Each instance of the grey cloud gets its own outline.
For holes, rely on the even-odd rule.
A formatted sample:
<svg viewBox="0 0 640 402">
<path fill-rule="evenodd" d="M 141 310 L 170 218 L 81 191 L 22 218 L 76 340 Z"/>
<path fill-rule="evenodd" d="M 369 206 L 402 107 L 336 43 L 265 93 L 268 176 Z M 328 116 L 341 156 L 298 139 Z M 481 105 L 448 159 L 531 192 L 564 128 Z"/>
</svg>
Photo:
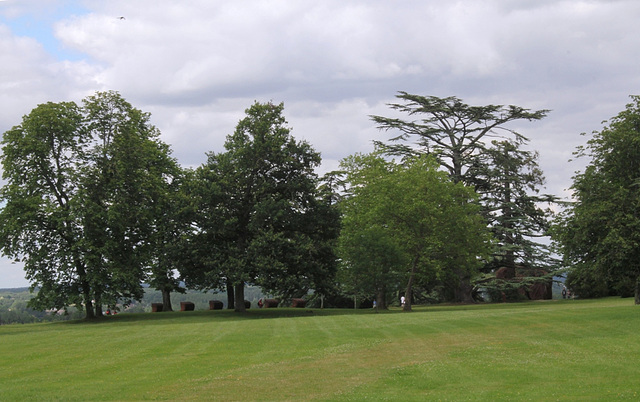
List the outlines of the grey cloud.
<svg viewBox="0 0 640 402">
<path fill-rule="evenodd" d="M 640 2 L 632 0 L 610 1 L 601 0 L 443 1 L 330 0 L 317 2 L 279 0 L 215 1 L 116 0 L 82 2 L 88 12 L 61 18 L 53 27 L 60 44 L 85 56 L 81 62 L 57 60 L 32 39 L 15 37 L 6 26 L 0 26 L 0 49 L 3 55 L 0 127 L 6 129 L 19 122 L 19 117 L 43 101 L 78 100 L 94 90 L 118 89 L 135 106 L 153 114 L 153 120 L 181 163 L 195 167 L 204 161 L 206 151 L 220 151 L 226 135 L 230 134 L 245 110 L 253 101 L 285 101 L 285 113 L 297 139 L 305 139 L 324 155 L 323 171 L 337 167 L 338 161 L 352 153 L 372 150 L 371 140 L 384 140 L 390 133 L 378 132 L 367 116 L 373 114 L 391 115 L 387 105 L 399 90 L 426 95 L 457 96 L 472 104 L 513 104 L 533 109 L 553 109 L 547 118 L 537 123 L 519 122 L 512 127 L 531 138 L 530 148 L 540 151 L 540 163 L 548 179 L 547 192 L 563 195 L 580 163 L 567 163 L 575 147 L 586 140 L 580 133 L 601 129 L 601 121 L 616 115 L 628 101 L 628 94 L 639 93 L 640 79 L 635 55 L 640 47 Z M 20 5 L 19 15 L 37 12 Z M 46 2 L 62 7 L 63 2 Z"/>
</svg>

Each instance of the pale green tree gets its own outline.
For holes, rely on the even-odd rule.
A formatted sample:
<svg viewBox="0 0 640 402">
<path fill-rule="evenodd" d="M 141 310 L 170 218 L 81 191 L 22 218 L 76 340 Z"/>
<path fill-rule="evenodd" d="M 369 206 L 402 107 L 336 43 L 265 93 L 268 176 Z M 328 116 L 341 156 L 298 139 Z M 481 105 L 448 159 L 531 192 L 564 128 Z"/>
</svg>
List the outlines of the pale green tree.
<svg viewBox="0 0 640 402">
<path fill-rule="evenodd" d="M 356 275 L 368 265 L 372 276 L 381 276 L 396 272 L 402 275 L 406 300 L 405 309 L 411 310 L 414 283 L 422 276 L 434 274 L 444 280 L 467 282 L 475 275 L 489 253 L 491 237 L 479 211 L 475 191 L 461 183 L 453 183 L 445 172 L 439 171 L 437 161 L 425 156 L 405 158 L 401 164 L 386 160 L 378 153 L 367 155 L 355 155 L 342 162 L 350 192 L 345 199 L 343 209 L 345 225 L 341 234 L 341 244 L 346 247 L 345 259 L 349 262 L 343 269 L 352 269 Z M 380 259 L 381 252 L 393 252 L 398 258 L 396 262 Z M 375 243 L 357 240 L 370 238 L 375 234 Z M 365 260 L 356 263 L 352 262 L 359 256 Z M 462 293 L 458 296 L 464 301 L 468 301 Z M 383 247 L 377 251 L 368 247 Z"/>
</svg>

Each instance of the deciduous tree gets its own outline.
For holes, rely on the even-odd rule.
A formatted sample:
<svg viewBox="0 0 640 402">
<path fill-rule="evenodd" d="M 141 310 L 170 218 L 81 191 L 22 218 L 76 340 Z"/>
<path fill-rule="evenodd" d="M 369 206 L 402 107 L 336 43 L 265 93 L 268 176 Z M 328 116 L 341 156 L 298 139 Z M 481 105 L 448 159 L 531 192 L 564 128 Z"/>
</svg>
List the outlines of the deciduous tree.
<svg viewBox="0 0 640 402">
<path fill-rule="evenodd" d="M 151 238 L 153 246 L 153 255 L 149 278 L 149 285 L 162 293 L 163 303 L 163 311 L 172 311 L 171 292 L 185 293 L 186 289 L 181 284 L 180 278 L 181 272 L 186 270 L 195 263 L 193 253 L 193 237 L 196 218 L 196 206 L 191 191 L 193 180 L 193 171 L 189 169 L 178 169 L 171 177 L 167 177 L 167 182 L 161 188 L 154 205 L 155 209 L 156 223 Z"/>
<path fill-rule="evenodd" d="M 348 184 L 347 192 L 340 203 L 342 214 L 342 228 L 338 244 L 338 252 L 340 259 L 339 279 L 344 293 L 367 299 L 375 297 L 377 309 L 386 309 L 388 305 L 388 293 L 400 293 L 402 285 L 406 285 L 406 269 L 409 264 L 410 257 L 398 238 L 380 214 L 381 203 L 386 201 L 383 194 L 379 194 L 376 187 L 367 184 L 390 174 L 390 164 L 378 155 L 354 155 L 343 160 L 341 165 L 345 173 L 344 179 Z"/>
<path fill-rule="evenodd" d="M 572 188 L 575 201 L 565 212 L 559 223 L 555 237 L 563 247 L 565 262 L 570 268 L 568 284 L 580 295 L 587 295 L 606 283 L 609 289 L 623 295 L 629 291 L 635 294 L 635 303 L 640 305 L 640 96 L 631 96 L 632 101 L 599 132 L 595 131 L 585 146 L 578 149 L 577 156 L 591 158 L 585 170 L 575 176 Z"/>
<path fill-rule="evenodd" d="M 291 135 L 283 114 L 284 104 L 256 103 L 246 110 L 246 117 L 239 122 L 234 133 L 226 138 L 225 152 L 209 154 L 208 161 L 200 170 L 204 216 L 201 225 L 201 238 L 208 239 L 210 257 L 201 266 L 205 270 L 199 276 L 208 278 L 207 287 L 219 286 L 224 279 L 234 286 L 235 311 L 244 311 L 244 284 L 249 283 L 260 285 L 267 291 L 286 297 L 302 296 L 312 289 L 320 293 L 335 273 L 335 260 L 331 242 L 337 237 L 338 216 L 332 205 L 325 201 L 318 189 L 319 182 L 314 170 L 320 162 L 320 156 L 308 143 L 296 141 Z"/>
<path fill-rule="evenodd" d="M 156 200 L 165 190 L 166 178 L 175 172 L 176 163 L 169 155 L 169 147 L 158 139 L 159 131 L 149 123 L 149 115 L 133 107 L 116 92 L 100 92 L 85 99 L 81 108 L 74 103 L 50 103 L 38 106 L 21 123 L 3 135 L 3 176 L 7 182 L 0 193 L 5 204 L 1 213 L 3 221 L 0 244 L 6 255 L 24 259 L 27 277 L 38 292 L 31 304 L 38 308 L 61 308 L 71 304 L 84 305 L 87 317 L 102 315 L 102 305 L 115 305 L 117 300 L 139 299 L 143 293 L 141 283 L 146 277 L 152 254 L 151 236 L 156 227 Z"/>
<path fill-rule="evenodd" d="M 74 102 L 50 103 L 38 106 L 22 119 L 22 123 L 4 133 L 2 141 L 2 154 L 3 178 L 8 182 L 1 188 L 1 198 L 4 205 L 0 213 L 1 225 L 0 243 L 4 255 L 24 261 L 25 276 L 32 283 L 31 290 L 39 289 L 31 304 L 37 308 L 61 308 L 72 303 L 85 306 L 87 317 L 94 316 L 93 298 L 86 260 L 81 245 L 83 234 L 82 222 L 77 210 L 79 170 L 84 158 L 84 146 L 89 140 L 87 133 L 82 129 L 83 115 Z"/>
<path fill-rule="evenodd" d="M 425 156 L 407 158 L 400 163 L 384 160 L 380 154 L 358 155 L 346 159 L 342 165 L 346 172 L 346 180 L 350 187 L 349 193 L 344 202 L 345 225 L 341 235 L 341 242 L 347 263 L 344 268 L 357 274 L 367 268 L 359 264 L 378 263 L 368 267 L 372 276 L 385 276 L 395 271 L 401 272 L 405 282 L 406 310 L 411 310 L 413 286 L 420 275 L 435 273 L 444 280 L 468 281 L 476 272 L 488 254 L 490 237 L 483 219 L 480 214 L 474 190 L 459 183 L 453 183 L 445 172 L 438 171 L 438 165 L 433 159 Z M 396 262 L 380 256 L 380 250 L 367 249 L 372 246 L 383 247 L 400 257 Z M 375 239 L 373 245 L 364 240 Z M 470 301 L 460 296 L 462 301 Z"/>
</svg>

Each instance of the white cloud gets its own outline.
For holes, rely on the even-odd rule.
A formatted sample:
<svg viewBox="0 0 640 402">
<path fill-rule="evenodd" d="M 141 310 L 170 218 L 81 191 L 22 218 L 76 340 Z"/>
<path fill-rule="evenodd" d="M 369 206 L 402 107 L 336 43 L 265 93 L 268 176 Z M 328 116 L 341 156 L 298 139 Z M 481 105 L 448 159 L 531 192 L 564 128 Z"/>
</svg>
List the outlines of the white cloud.
<svg viewBox="0 0 640 402">
<path fill-rule="evenodd" d="M 525 0 L 508 2 L 493 0 L 424 1 L 340 0 L 309 2 L 281 0 L 209 1 L 123 0 L 74 2 L 51 0 L 4 1 L 0 9 L 0 52 L 3 56 L 0 65 L 0 131 L 19 123 L 21 116 L 43 101 L 78 100 L 95 90 L 116 89 L 135 106 L 149 112 L 182 164 L 194 166 L 205 161 L 205 151 L 221 151 L 225 139 L 253 101 L 285 101 L 285 112 L 296 138 L 308 140 L 325 157 L 324 171 L 337 167 L 338 160 L 354 152 L 371 151 L 371 140 L 388 138 L 388 133 L 378 132 L 368 118 L 369 114 L 393 114 L 385 105 L 400 90 L 426 95 L 457 96 L 472 104 L 514 104 L 533 109 L 553 109 L 547 118 L 537 123 L 517 122 L 513 127 L 532 139 L 531 147 L 540 151 L 541 164 L 548 178 L 548 191 L 560 195 L 570 184 L 576 166 L 566 163 L 574 148 L 586 140 L 578 134 L 602 128 L 600 122 L 617 114 L 628 101 L 627 95 L 639 92 L 640 80 L 634 55 L 640 47 L 640 2 L 633 0 Z M 51 24 L 52 43 L 44 43 L 41 29 L 29 36 L 29 25 Z M 58 48 L 76 53 L 72 61 Z"/>
</svg>

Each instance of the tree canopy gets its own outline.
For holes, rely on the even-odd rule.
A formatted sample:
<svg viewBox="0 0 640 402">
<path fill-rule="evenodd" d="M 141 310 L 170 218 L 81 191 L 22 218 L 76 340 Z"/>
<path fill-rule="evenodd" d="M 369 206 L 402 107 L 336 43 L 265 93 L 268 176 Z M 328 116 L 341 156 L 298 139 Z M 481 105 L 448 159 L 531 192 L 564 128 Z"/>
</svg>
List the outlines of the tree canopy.
<svg viewBox="0 0 640 402">
<path fill-rule="evenodd" d="M 481 270 L 486 273 L 485 277 L 478 281 L 477 286 L 485 289 L 493 299 L 499 298 L 516 299 L 521 297 L 546 298 L 551 297 L 551 289 L 552 279 L 559 267 L 559 262 L 552 252 L 548 237 L 553 213 L 549 205 L 558 201 L 556 196 L 539 193 L 544 182 L 544 176 L 538 165 L 536 152 L 521 149 L 522 142 L 517 140 L 494 141 L 479 156 L 479 162 L 471 167 L 471 174 L 480 197 L 483 213 L 496 240 L 491 261 Z"/>
<path fill-rule="evenodd" d="M 376 293 L 385 292 L 384 282 L 399 275 L 405 283 L 404 293 L 406 300 L 405 309 L 410 311 L 414 283 L 425 276 L 433 275 L 445 282 L 451 281 L 458 282 L 467 280 L 475 274 L 487 256 L 490 244 L 490 235 L 480 214 L 473 189 L 451 181 L 445 172 L 438 171 L 436 162 L 427 156 L 406 158 L 400 164 L 385 160 L 379 153 L 370 155 L 357 155 L 345 159 L 342 164 L 349 186 L 348 194 L 343 202 L 344 224 L 341 239 L 343 268 L 353 281 L 370 273 L 369 282 Z M 459 301 L 467 301 L 465 293 L 456 295 Z"/>
<path fill-rule="evenodd" d="M 358 296 L 374 297 L 383 309 L 392 294 L 404 293 L 410 310 L 414 288 L 440 288 L 450 301 L 472 302 L 473 281 L 481 268 L 492 270 L 499 264 L 541 266 L 549 254 L 532 239 L 545 233 L 548 216 L 538 205 L 554 197 L 537 194 L 544 180 L 536 162 L 537 154 L 519 148 L 527 139 L 507 126 L 511 121 L 543 119 L 547 110 L 532 111 L 515 106 L 468 106 L 456 97 L 441 98 L 400 93 L 401 102 L 390 107 L 417 120 L 371 116 L 381 129 L 401 132 L 388 143 L 377 142 L 372 155 L 353 155 L 341 161 L 342 172 L 332 172 L 322 179 L 315 173 L 322 159 L 309 143 L 295 140 L 284 116 L 284 104 L 254 102 L 227 138 L 222 152 L 208 152 L 206 163 L 194 170 L 180 168 L 147 114 L 135 108 L 113 90 L 88 96 L 80 105 L 73 102 L 47 103 L 37 107 L 3 135 L 1 159 L 5 184 L 0 190 L 0 247 L 6 256 L 24 261 L 26 276 L 36 294 L 30 305 L 42 309 L 82 306 L 87 317 L 102 316 L 102 308 L 142 298 L 144 283 L 162 291 L 164 308 L 171 309 L 170 293 L 186 289 L 227 290 L 229 308 L 245 311 L 244 285 L 260 286 L 265 292 L 286 300 L 311 294 L 328 295 L 340 289 Z M 576 183 L 576 190 L 591 180 L 585 173 Z M 339 277 L 336 251 L 341 256 Z M 339 184 L 347 186 L 342 193 L 336 189 Z M 595 138 L 590 144 L 595 156 Z"/>
<path fill-rule="evenodd" d="M 286 298 L 299 297 L 311 290 L 322 293 L 333 279 L 336 264 L 332 244 L 338 234 L 339 223 L 337 213 L 332 205 L 326 202 L 319 189 L 319 180 L 314 170 L 320 162 L 320 156 L 308 143 L 296 141 L 291 135 L 283 114 L 284 104 L 256 103 L 246 110 L 246 117 L 239 122 L 234 133 L 227 137 L 223 153 L 209 153 L 207 163 L 199 168 L 200 186 L 199 190 L 203 213 L 200 217 L 200 244 L 210 244 L 209 258 L 203 256 L 203 262 L 195 272 L 196 277 L 206 279 L 203 285 L 210 288 L 218 287 L 227 282 L 234 286 L 236 311 L 244 311 L 243 291 L 245 283 L 258 284 L 267 291 Z"/>
<path fill-rule="evenodd" d="M 567 283 L 577 294 L 584 296 L 600 296 L 612 293 L 623 295 L 635 294 L 635 303 L 640 305 L 640 101 L 640 96 L 631 96 L 632 101 L 599 132 L 595 131 L 585 146 L 578 148 L 577 156 L 591 158 L 584 171 L 575 176 L 572 188 L 575 202 L 570 205 L 559 220 L 555 238 L 560 242 L 564 252 L 565 264 L 570 267 Z"/>
<path fill-rule="evenodd" d="M 391 108 L 416 118 L 411 120 L 378 116 L 370 116 L 380 129 L 387 131 L 400 131 L 399 135 L 392 137 L 389 143 L 377 142 L 387 153 L 397 155 L 407 155 L 422 153 L 434 155 L 441 166 L 445 167 L 454 181 L 462 181 L 468 184 L 472 184 L 467 170 L 476 160 L 479 151 L 483 150 L 489 137 L 505 137 L 503 133 L 520 140 L 527 138 L 509 128 L 505 124 L 518 120 L 539 120 L 546 116 L 548 110 L 533 111 L 514 105 L 505 106 L 501 105 L 471 106 L 456 97 L 441 98 L 433 96 L 421 96 L 401 91 L 396 97 L 404 103 L 390 103 Z"/>
<path fill-rule="evenodd" d="M 5 204 L 0 214 L 3 223 L 0 235 L 0 245 L 5 255 L 24 260 L 26 275 L 37 295 L 30 304 L 38 308 L 62 308 L 72 304 L 85 306 L 87 318 L 102 314 L 102 306 L 114 304 L 119 299 L 136 299 L 142 296 L 142 282 L 146 277 L 153 250 L 148 240 L 156 227 L 157 200 L 164 191 L 166 179 L 176 173 L 177 163 L 170 156 L 169 147 L 158 139 L 159 131 L 149 123 L 149 115 L 133 107 L 116 92 L 99 92 L 84 100 L 81 107 L 72 102 L 40 104 L 16 126 L 4 133 L 2 141 L 3 178 L 8 182 L 0 191 L 0 198 Z"/>
<path fill-rule="evenodd" d="M 544 244 L 534 239 L 546 235 L 548 214 L 537 206 L 539 202 L 553 202 L 555 197 L 537 194 L 545 180 L 537 165 L 537 154 L 519 148 L 528 141 L 526 137 L 509 127 L 509 123 L 519 120 L 538 120 L 545 117 L 549 110 L 532 111 L 515 105 L 499 105 L 471 106 L 456 97 L 441 98 L 433 96 L 423 96 L 400 92 L 396 97 L 404 102 L 390 104 L 391 108 L 414 118 L 414 120 L 376 116 L 371 116 L 381 130 L 400 133 L 386 142 L 375 142 L 389 155 L 412 155 L 425 154 L 434 156 L 441 167 L 446 170 L 453 181 L 473 186 L 481 196 L 479 200 L 488 225 L 499 240 L 494 251 L 494 258 L 483 269 L 492 273 L 503 264 L 514 271 L 517 258 L 520 264 L 532 267 L 548 267 L 550 260 L 549 253 Z M 471 284 L 460 282 L 457 288 L 451 289 L 454 295 L 472 291 Z M 471 298 L 470 292 L 464 299 Z"/>
</svg>

